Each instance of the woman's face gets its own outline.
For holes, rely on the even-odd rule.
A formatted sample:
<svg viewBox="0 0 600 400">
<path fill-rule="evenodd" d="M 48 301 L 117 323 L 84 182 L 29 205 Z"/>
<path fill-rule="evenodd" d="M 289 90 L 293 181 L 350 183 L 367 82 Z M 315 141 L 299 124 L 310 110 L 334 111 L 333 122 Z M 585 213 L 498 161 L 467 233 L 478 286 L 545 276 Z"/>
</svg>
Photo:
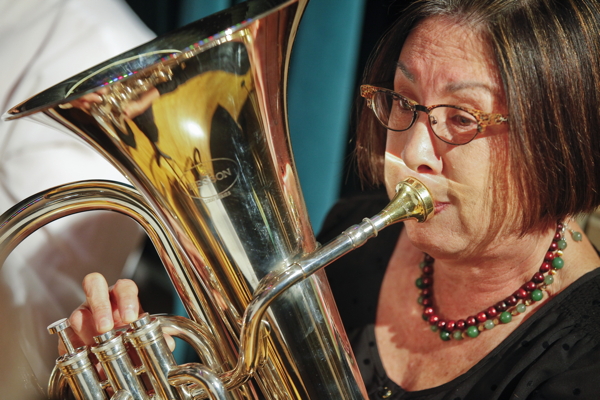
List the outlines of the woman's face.
<svg viewBox="0 0 600 400">
<path fill-rule="evenodd" d="M 492 146 L 502 146 L 501 153 L 507 146 L 507 124 L 487 127 L 483 135 L 479 135 L 470 143 L 460 146 L 448 145 L 434 136 L 425 113 L 419 112 L 418 118 L 409 130 L 402 132 L 388 131 L 385 158 L 385 178 L 388 194 L 393 195 L 396 184 L 410 175 L 422 181 L 431 191 L 435 201 L 435 217 L 423 225 L 410 220 L 405 224 L 410 240 L 420 249 L 438 257 L 457 257 L 469 250 L 475 249 L 485 235 L 489 226 L 491 206 L 490 202 L 491 184 L 490 175 Z M 445 104 L 462 106 L 487 112 L 507 114 L 502 86 L 490 47 L 477 33 L 465 26 L 439 17 L 433 17 L 425 20 L 415 27 L 405 42 L 399 58 L 394 81 L 394 90 L 403 95 L 423 105 Z"/>
</svg>

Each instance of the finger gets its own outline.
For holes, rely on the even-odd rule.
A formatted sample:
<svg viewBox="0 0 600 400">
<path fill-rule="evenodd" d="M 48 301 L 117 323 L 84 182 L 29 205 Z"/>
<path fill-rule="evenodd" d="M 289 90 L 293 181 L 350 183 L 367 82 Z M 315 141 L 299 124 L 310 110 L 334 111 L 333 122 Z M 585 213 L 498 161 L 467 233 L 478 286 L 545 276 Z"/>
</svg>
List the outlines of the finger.
<svg viewBox="0 0 600 400">
<path fill-rule="evenodd" d="M 138 296 L 138 287 L 132 280 L 126 279 L 119 279 L 116 283 L 110 290 L 110 295 L 112 304 L 117 306 L 113 310 L 113 316 L 115 324 L 119 325 L 129 324 L 137 319 L 140 311 Z"/>
<path fill-rule="evenodd" d="M 93 345 L 94 343 L 93 337 L 99 334 L 95 327 L 92 314 L 88 308 L 81 306 L 73 312 L 69 318 L 69 320 L 73 334 L 68 334 L 68 335 L 73 347 L 77 348 L 86 345 Z M 61 340 L 59 342 L 59 351 L 61 355 L 66 352 Z"/>
<path fill-rule="evenodd" d="M 110 331 L 114 326 L 112 311 L 112 307 L 110 299 L 108 285 L 104 277 L 98 273 L 91 273 L 84 278 L 83 285 L 83 289 L 86 296 L 86 301 L 84 304 L 91 312 L 94 326 L 97 332 L 101 334 Z"/>
<path fill-rule="evenodd" d="M 80 101 L 88 103 L 102 103 L 102 98 L 99 94 L 95 93 L 90 93 L 88 94 L 83 96 L 78 99 Z"/>
<path fill-rule="evenodd" d="M 167 334 L 163 334 L 165 340 L 171 352 L 175 351 L 176 343 L 174 339 L 171 335 Z"/>
</svg>

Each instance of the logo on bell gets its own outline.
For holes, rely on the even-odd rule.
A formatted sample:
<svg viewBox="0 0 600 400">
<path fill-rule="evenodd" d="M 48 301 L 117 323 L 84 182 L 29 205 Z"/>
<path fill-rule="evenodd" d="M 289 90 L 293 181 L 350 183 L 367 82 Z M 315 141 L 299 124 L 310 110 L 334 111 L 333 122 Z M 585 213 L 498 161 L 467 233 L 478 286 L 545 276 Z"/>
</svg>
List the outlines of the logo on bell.
<svg viewBox="0 0 600 400">
<path fill-rule="evenodd" d="M 200 177 L 195 182 L 198 196 L 206 202 L 210 202 L 227 197 L 231 194 L 231 190 L 237 181 L 239 168 L 235 161 L 227 158 L 211 159 L 212 173 L 207 169 L 206 163 L 199 164 L 193 168 L 197 177 Z"/>
</svg>

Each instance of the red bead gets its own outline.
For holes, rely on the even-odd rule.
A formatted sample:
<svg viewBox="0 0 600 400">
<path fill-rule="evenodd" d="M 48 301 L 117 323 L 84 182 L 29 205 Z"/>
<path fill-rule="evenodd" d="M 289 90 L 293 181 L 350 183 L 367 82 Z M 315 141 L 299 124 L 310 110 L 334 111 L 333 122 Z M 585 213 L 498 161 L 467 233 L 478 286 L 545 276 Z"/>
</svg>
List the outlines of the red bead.
<svg viewBox="0 0 600 400">
<path fill-rule="evenodd" d="M 428 276 L 429 277 L 426 277 L 422 278 L 423 285 L 427 287 L 429 287 L 431 286 L 433 282 L 433 278 Z"/>
<path fill-rule="evenodd" d="M 431 294 L 431 289 L 429 288 L 425 288 L 421 290 L 421 295 L 425 297 L 429 297 Z"/>
<path fill-rule="evenodd" d="M 497 311 L 496 307 L 489 307 L 486 311 L 487 316 L 489 319 L 493 319 L 494 318 L 498 315 L 498 309 Z"/>
<path fill-rule="evenodd" d="M 505 301 L 501 301 L 495 305 L 496 310 L 499 312 L 501 312 L 506 311 L 506 310 L 508 307 L 507 303 Z"/>
<path fill-rule="evenodd" d="M 553 241 L 550 246 L 548 250 L 553 252 L 557 250 L 558 248 L 558 243 Z"/>
<path fill-rule="evenodd" d="M 436 315 L 430 315 L 428 321 L 430 325 L 436 325 L 438 323 L 439 319 L 440 318 Z"/>
<path fill-rule="evenodd" d="M 505 299 L 505 303 L 510 307 L 510 306 L 514 306 L 517 304 L 518 300 L 514 295 L 512 296 L 510 296 Z"/>
<path fill-rule="evenodd" d="M 532 278 L 532 281 L 536 283 L 540 283 L 544 281 L 544 275 L 542 273 L 538 272 L 537 274 L 536 272 Z"/>
<path fill-rule="evenodd" d="M 464 330 L 466 326 L 466 322 L 465 321 L 461 319 L 456 322 L 456 329 L 460 330 Z"/>
<path fill-rule="evenodd" d="M 557 241 L 561 239 L 562 235 L 561 232 L 556 232 L 554 236 L 553 241 Z"/>
<path fill-rule="evenodd" d="M 430 255 L 426 254 L 424 256 L 424 261 L 427 263 L 432 263 L 434 260 Z"/>
<path fill-rule="evenodd" d="M 437 323 L 437 328 L 440 330 L 444 330 L 444 329 L 446 326 L 446 321 L 442 320 L 439 320 Z"/>
<path fill-rule="evenodd" d="M 466 320 L 466 325 L 469 326 L 473 326 L 477 324 L 477 321 L 475 317 L 473 316 L 469 316 Z"/>
<path fill-rule="evenodd" d="M 425 265 L 422 270 L 424 275 L 429 275 L 433 274 L 433 267 L 430 265 Z"/>
<path fill-rule="evenodd" d="M 536 289 L 537 287 L 536 283 L 532 281 L 528 281 L 523 287 L 526 291 L 530 292 Z"/>
<path fill-rule="evenodd" d="M 527 297 L 527 293 L 525 289 L 521 288 L 519 288 L 514 294 L 515 297 L 519 299 L 523 299 Z"/>
<path fill-rule="evenodd" d="M 548 262 L 544 262 L 540 267 L 539 271 L 542 273 L 544 273 L 548 272 L 551 268 L 551 264 Z"/>
<path fill-rule="evenodd" d="M 455 321 L 451 320 L 446 322 L 445 330 L 449 332 L 453 332 L 457 325 L 457 324 Z"/>
<path fill-rule="evenodd" d="M 423 314 L 427 316 L 430 316 L 434 314 L 434 309 L 431 307 L 426 307 L 424 310 Z"/>
<path fill-rule="evenodd" d="M 433 303 L 430 297 L 424 297 L 422 301 L 422 305 L 425 307 L 431 306 Z"/>
<path fill-rule="evenodd" d="M 557 226 L 557 232 L 560 232 L 564 226 L 563 225 L 562 223 L 558 223 Z"/>
<path fill-rule="evenodd" d="M 545 256 L 545 260 L 548 261 L 552 261 L 555 257 L 554 253 L 552 252 L 547 252 Z"/>
<path fill-rule="evenodd" d="M 476 317 L 477 321 L 481 323 L 485 322 L 487 320 L 487 316 L 485 312 L 481 312 L 476 315 Z"/>
</svg>

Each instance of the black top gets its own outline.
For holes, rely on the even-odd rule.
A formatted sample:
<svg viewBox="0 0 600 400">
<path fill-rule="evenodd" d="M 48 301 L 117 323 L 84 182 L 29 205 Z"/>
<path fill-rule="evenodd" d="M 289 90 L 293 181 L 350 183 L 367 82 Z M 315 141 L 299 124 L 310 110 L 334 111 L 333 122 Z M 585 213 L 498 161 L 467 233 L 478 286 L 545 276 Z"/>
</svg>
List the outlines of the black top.
<svg viewBox="0 0 600 400">
<path fill-rule="evenodd" d="M 441 386 L 416 392 L 407 392 L 387 377 L 381 363 L 374 336 L 375 309 L 382 279 L 402 226 L 400 224 L 388 228 L 363 246 L 337 261 L 326 269 L 341 316 L 351 341 L 370 399 L 412 399 L 477 400 L 500 399 L 600 399 L 600 268 L 588 273 L 546 303 L 521 325 L 499 346 L 464 374 Z M 384 193 L 341 200 L 330 213 L 318 240 L 324 243 L 350 226 L 378 212 L 388 203 Z"/>
</svg>

